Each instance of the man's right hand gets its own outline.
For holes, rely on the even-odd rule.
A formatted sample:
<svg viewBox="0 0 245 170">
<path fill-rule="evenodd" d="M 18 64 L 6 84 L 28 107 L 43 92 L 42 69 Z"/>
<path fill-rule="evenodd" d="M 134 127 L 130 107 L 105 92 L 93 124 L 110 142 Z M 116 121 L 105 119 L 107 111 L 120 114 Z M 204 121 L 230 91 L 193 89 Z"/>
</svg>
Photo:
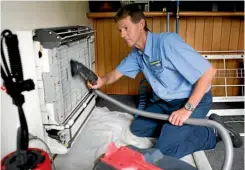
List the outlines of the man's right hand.
<svg viewBox="0 0 245 170">
<path fill-rule="evenodd" d="M 105 83 L 102 78 L 98 76 L 98 81 L 97 79 L 96 85 L 92 85 L 88 80 L 87 83 L 88 88 L 93 89 L 97 89 L 103 86 L 104 84 L 105 86 Z"/>
<path fill-rule="evenodd" d="M 105 76 L 101 77 L 97 76 L 98 78 L 97 83 L 96 85 L 92 85 L 88 80 L 87 83 L 88 88 L 93 89 L 97 89 L 107 84 L 111 84 L 118 80 L 119 79 L 123 76 L 119 71 L 115 70 L 113 70 L 113 71 L 106 74 Z"/>
</svg>

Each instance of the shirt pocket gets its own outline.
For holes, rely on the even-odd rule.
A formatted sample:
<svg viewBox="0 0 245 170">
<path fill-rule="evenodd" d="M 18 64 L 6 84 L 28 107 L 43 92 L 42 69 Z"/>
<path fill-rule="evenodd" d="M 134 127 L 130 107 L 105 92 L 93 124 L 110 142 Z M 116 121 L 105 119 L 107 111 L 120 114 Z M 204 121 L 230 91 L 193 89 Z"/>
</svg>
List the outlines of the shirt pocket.
<svg viewBox="0 0 245 170">
<path fill-rule="evenodd" d="M 163 73 L 164 72 L 164 68 L 163 68 L 161 63 L 156 63 L 158 64 L 151 65 L 149 66 L 151 71 L 156 75 L 157 74 Z"/>
<path fill-rule="evenodd" d="M 165 73 L 163 72 L 165 72 L 165 68 L 161 66 L 163 65 L 160 63 L 154 65 L 150 65 L 150 69 L 151 71 L 154 75 L 157 80 L 166 88 L 167 88 L 167 85 L 164 78 L 163 78 Z"/>
<path fill-rule="evenodd" d="M 180 86 L 181 81 L 182 83 L 183 78 L 175 71 L 173 71 L 167 68 L 166 68 L 161 72 L 157 73 L 158 80 L 168 88 L 168 90 L 173 91 L 177 90 Z"/>
</svg>

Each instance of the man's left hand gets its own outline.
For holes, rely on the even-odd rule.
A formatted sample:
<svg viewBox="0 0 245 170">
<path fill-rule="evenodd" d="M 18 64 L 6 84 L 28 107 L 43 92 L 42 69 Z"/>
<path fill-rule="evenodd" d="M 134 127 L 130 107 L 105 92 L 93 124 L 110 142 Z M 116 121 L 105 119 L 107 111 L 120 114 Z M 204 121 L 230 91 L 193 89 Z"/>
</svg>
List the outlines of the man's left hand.
<svg viewBox="0 0 245 170">
<path fill-rule="evenodd" d="M 172 113 L 169 118 L 170 119 L 168 119 L 171 124 L 178 126 L 182 126 L 184 121 L 186 121 L 190 116 L 192 112 L 185 109 L 186 108 L 182 108 L 178 110 L 173 112 Z"/>
</svg>

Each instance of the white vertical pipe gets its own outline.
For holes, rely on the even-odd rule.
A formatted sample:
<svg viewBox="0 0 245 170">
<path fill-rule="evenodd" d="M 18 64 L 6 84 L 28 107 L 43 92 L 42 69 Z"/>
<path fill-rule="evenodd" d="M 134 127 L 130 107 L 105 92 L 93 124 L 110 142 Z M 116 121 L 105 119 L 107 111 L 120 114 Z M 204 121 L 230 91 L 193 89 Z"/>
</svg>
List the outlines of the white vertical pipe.
<svg viewBox="0 0 245 170">
<path fill-rule="evenodd" d="M 224 61 L 224 65 L 225 77 L 225 92 L 226 98 L 228 96 L 227 93 L 227 84 L 226 71 L 225 72 L 226 68 L 226 65 L 225 58 L 222 60 Z"/>
</svg>

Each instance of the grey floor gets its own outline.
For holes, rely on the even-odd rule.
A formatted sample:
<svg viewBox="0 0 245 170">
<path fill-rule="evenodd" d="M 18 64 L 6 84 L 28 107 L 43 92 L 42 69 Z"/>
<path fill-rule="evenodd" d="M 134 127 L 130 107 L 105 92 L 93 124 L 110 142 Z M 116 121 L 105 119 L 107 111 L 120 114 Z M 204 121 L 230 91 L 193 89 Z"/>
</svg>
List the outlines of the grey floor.
<svg viewBox="0 0 245 170">
<path fill-rule="evenodd" d="M 211 150 L 205 151 L 207 157 L 213 170 L 218 170 L 221 168 L 224 157 L 224 145 L 222 141 L 218 143 L 215 149 Z M 234 148 L 234 161 L 233 165 L 232 170 L 244 170 L 244 147 L 240 148 L 237 148 L 239 149 Z M 137 99 L 137 97 L 135 96 L 114 95 L 113 95 L 110 96 L 112 97 L 124 103 L 124 104 L 128 105 L 132 107 L 136 107 Z M 225 104 L 220 103 L 218 104 L 214 104 L 212 109 L 229 109 L 233 107 L 238 108 L 244 108 L 244 105 L 240 103 L 223 103 Z M 106 106 L 109 110 L 114 111 L 123 111 L 122 109 L 102 99 L 98 99 L 97 102 L 97 106 Z"/>
<path fill-rule="evenodd" d="M 204 151 L 208 159 L 213 170 L 217 170 L 221 169 L 223 160 L 224 160 L 224 146 L 223 142 L 221 142 L 217 144 L 215 149 L 213 150 Z M 241 148 L 234 148 L 234 156 L 233 165 L 231 170 L 244 170 L 244 146 Z M 244 137 L 243 140 L 244 142 Z"/>
</svg>

